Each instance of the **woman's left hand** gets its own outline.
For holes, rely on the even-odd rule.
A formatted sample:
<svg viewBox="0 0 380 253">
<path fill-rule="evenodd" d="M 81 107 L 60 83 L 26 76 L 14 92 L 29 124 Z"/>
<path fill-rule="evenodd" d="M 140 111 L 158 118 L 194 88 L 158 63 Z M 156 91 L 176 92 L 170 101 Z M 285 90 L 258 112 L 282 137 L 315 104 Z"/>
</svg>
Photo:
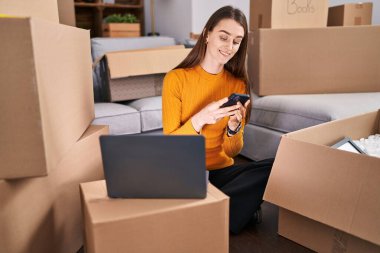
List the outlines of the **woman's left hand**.
<svg viewBox="0 0 380 253">
<path fill-rule="evenodd" d="M 237 105 L 239 105 L 238 109 L 236 109 L 234 114 L 229 117 L 228 126 L 232 131 L 234 131 L 239 127 L 244 117 L 245 119 L 247 109 L 250 103 L 250 100 L 249 100 L 245 103 L 244 107 L 239 101 Z"/>
</svg>

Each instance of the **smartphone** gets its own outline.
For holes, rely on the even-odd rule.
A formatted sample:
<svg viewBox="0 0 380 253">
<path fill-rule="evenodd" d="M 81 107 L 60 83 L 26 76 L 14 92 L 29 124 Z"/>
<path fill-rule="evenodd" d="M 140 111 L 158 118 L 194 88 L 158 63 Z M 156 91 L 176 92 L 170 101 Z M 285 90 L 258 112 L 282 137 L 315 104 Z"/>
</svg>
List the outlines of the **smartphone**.
<svg viewBox="0 0 380 253">
<path fill-rule="evenodd" d="M 228 101 L 221 106 L 220 108 L 232 106 L 237 104 L 238 100 L 243 106 L 250 98 L 250 96 L 246 94 L 242 94 L 234 93 L 228 97 Z"/>
</svg>

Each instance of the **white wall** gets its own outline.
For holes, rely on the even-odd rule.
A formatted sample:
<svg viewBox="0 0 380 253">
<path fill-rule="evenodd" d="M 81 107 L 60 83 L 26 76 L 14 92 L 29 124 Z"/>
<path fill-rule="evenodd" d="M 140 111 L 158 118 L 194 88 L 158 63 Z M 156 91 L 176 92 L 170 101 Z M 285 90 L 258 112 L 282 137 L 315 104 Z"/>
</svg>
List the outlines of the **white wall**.
<svg viewBox="0 0 380 253">
<path fill-rule="evenodd" d="M 209 17 L 219 8 L 227 5 L 231 5 L 236 8 L 240 9 L 246 16 L 248 24 L 249 22 L 249 0 L 192 0 L 192 9 L 193 10 L 192 17 L 193 15 L 192 22 L 192 32 L 200 34 Z"/>
<path fill-rule="evenodd" d="M 211 14 L 221 7 L 227 5 L 231 5 L 240 9 L 245 13 L 249 24 L 249 6 L 250 0 L 155 0 L 156 31 L 160 33 L 163 36 L 175 37 L 178 42 L 182 42 L 189 37 L 189 32 L 200 33 Z M 150 5 L 150 0 L 144 0 L 145 8 L 145 34 L 151 32 Z M 373 2 L 373 11 L 372 24 L 380 25 L 380 0 L 368 0 Z M 329 0 L 329 5 L 332 6 L 347 3 L 355 3 L 361 0 Z"/>
</svg>

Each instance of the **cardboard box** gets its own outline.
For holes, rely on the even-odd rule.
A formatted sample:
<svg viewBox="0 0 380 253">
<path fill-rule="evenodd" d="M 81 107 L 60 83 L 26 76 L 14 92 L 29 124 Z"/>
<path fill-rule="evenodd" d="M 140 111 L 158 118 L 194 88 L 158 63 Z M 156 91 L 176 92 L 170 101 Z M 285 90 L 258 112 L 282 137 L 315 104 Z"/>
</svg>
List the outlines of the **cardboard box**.
<svg viewBox="0 0 380 253">
<path fill-rule="evenodd" d="M 357 252 L 364 253 L 378 253 L 380 248 L 379 246 L 354 236 L 318 222 L 280 207 L 279 212 L 279 224 L 278 233 L 283 236 L 309 248 L 317 252 L 334 252 L 357 253 Z"/>
<path fill-rule="evenodd" d="M 380 158 L 336 149 L 329 147 L 346 136 L 356 140 L 380 132 L 380 111 L 377 111 L 345 119 L 322 124 L 288 134 L 282 136 L 280 144 L 264 196 L 264 199 L 289 211 L 281 211 L 286 214 L 280 217 L 279 233 L 307 247 L 320 252 L 334 252 L 335 243 L 333 241 L 337 231 L 345 237 L 343 245 L 346 249 L 338 252 L 380 252 Z M 312 241 L 310 236 L 314 236 Z M 358 251 L 356 247 L 361 247 Z"/>
<path fill-rule="evenodd" d="M 0 0 L 0 14 L 7 14 L 13 16 L 29 17 L 38 18 L 44 19 L 59 24 L 59 17 L 57 0 L 35 0 L 31 1 L 25 0 Z"/>
<path fill-rule="evenodd" d="M 75 9 L 74 2 L 73 0 L 58 0 L 59 21 L 62 24 L 70 25 L 75 27 L 76 25 Z"/>
<path fill-rule="evenodd" d="M 0 46 L 2 50 L 2 55 L 0 59 L 0 83 L 1 87 L 0 100 L 0 123 L 1 127 L 0 144 L 0 178 L 6 179 L 46 175 L 50 169 L 54 169 L 65 154 L 84 132 L 94 117 L 93 88 L 91 66 L 92 66 L 89 31 L 37 19 L 23 18 L 0 18 Z"/>
<path fill-rule="evenodd" d="M 175 67 L 187 56 L 191 49 L 185 49 L 183 45 L 176 46 L 172 46 L 152 49 L 136 50 L 112 52 L 108 53 L 105 55 L 108 68 L 108 80 L 104 80 L 107 82 L 103 87 L 108 87 L 109 99 L 111 101 L 120 101 L 161 95 L 162 87 L 162 81 L 165 73 L 166 73 Z"/>
<path fill-rule="evenodd" d="M 248 64 L 248 74 L 253 85 L 252 89 L 257 95 L 300 94 L 325 93 L 374 92 L 380 91 L 380 26 L 357 26 L 355 27 L 337 27 L 302 29 L 259 29 L 249 33 Z"/>
<path fill-rule="evenodd" d="M 260 28 L 300 28 L 323 27 L 327 27 L 328 4 L 328 0 L 294 0 L 290 1 L 278 0 L 250 0 L 250 30 L 254 30 Z"/>
<path fill-rule="evenodd" d="M 104 25 L 103 30 L 104 30 L 103 35 L 105 37 L 140 37 L 140 23 L 109 23 Z"/>
<path fill-rule="evenodd" d="M 15 253 L 52 253 L 75 253 L 83 244 L 83 226 L 79 187 L 79 183 L 97 180 L 104 178 L 99 142 L 99 136 L 108 134 L 108 126 L 90 126 L 80 139 L 65 156 L 61 162 L 47 177 L 43 177 L 13 180 L 0 180 L 0 201 L 1 205 L 0 214 L 0 252 Z"/>
<path fill-rule="evenodd" d="M 343 26 L 364 25 L 371 25 L 372 21 L 372 11 L 373 5 L 371 1 L 366 3 L 350 3 L 338 6 L 330 7 L 328 13 L 328 26 Z"/>
<path fill-rule="evenodd" d="M 209 184 L 207 197 L 202 199 L 108 199 L 105 181 L 97 181 L 81 184 L 81 191 L 85 224 L 86 240 L 86 252 L 90 253 L 113 252 L 137 252 L 141 253 L 148 252 L 167 253 L 174 252 L 188 253 L 198 252 L 202 253 L 217 252 L 228 252 L 229 228 L 229 198 L 213 186 Z"/>
</svg>

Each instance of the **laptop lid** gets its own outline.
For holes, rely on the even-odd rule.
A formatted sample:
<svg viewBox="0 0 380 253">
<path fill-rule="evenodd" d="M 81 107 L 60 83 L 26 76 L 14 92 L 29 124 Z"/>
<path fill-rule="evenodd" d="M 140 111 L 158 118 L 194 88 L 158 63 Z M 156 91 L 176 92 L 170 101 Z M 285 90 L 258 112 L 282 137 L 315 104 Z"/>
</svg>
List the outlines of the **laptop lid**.
<svg viewBox="0 0 380 253">
<path fill-rule="evenodd" d="M 103 164 L 108 194 L 109 197 L 120 198 L 206 198 L 207 185 L 205 158 L 205 141 L 203 136 L 155 135 L 108 135 L 100 137 L 100 141 Z"/>
</svg>

